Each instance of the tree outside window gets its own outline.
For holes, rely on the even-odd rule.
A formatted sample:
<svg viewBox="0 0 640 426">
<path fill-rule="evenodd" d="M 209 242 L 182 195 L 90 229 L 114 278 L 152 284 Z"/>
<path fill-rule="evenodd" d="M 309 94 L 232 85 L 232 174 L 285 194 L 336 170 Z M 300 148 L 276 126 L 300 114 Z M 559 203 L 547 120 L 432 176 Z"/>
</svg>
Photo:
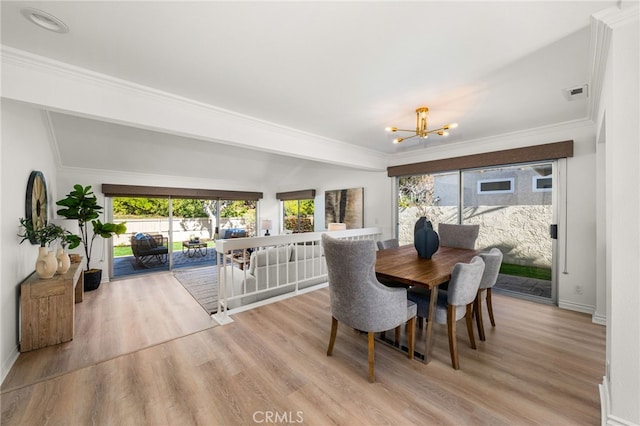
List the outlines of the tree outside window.
<svg viewBox="0 0 640 426">
<path fill-rule="evenodd" d="M 295 233 L 310 232 L 314 231 L 314 199 L 302 199 L 300 200 L 287 200 L 283 201 L 283 226 L 285 231 L 289 231 Z"/>
</svg>

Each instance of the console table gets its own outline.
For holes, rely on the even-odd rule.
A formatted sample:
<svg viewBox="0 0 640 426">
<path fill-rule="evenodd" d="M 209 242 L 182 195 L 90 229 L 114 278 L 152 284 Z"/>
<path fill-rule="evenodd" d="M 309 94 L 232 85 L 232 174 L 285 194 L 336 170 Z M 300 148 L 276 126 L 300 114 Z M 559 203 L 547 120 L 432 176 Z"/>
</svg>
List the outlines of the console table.
<svg viewBox="0 0 640 426">
<path fill-rule="evenodd" d="M 72 263 L 67 273 L 55 276 L 49 279 L 40 279 L 35 272 L 21 284 L 21 334 L 20 351 L 24 352 L 72 340 L 74 336 L 75 304 L 83 301 L 84 283 L 83 269 L 80 262 Z"/>
</svg>

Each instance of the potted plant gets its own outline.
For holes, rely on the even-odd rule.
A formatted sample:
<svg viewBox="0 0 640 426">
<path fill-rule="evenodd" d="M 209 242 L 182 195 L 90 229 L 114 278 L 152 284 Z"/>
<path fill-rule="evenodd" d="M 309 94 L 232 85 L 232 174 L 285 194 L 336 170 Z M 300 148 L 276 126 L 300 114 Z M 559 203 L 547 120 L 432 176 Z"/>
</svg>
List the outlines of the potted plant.
<svg viewBox="0 0 640 426">
<path fill-rule="evenodd" d="M 28 240 L 36 244 L 40 244 L 39 252 L 35 267 L 36 272 L 40 277 L 45 279 L 53 277 L 58 270 L 58 260 L 54 252 L 47 250 L 47 246 L 50 246 L 55 240 L 66 238 L 65 230 L 59 226 L 52 223 L 48 223 L 43 226 L 35 227 L 31 219 L 20 218 L 19 220 L 23 232 L 17 235 L 22 238 L 21 243 Z"/>
<path fill-rule="evenodd" d="M 76 183 L 73 190 L 63 199 L 56 202 L 55 204 L 64 208 L 57 210 L 57 214 L 67 219 L 72 219 L 77 220 L 80 232 L 79 238 L 79 242 L 83 247 L 86 260 L 86 269 L 84 273 L 84 283 L 85 291 L 96 290 L 99 286 L 101 281 L 102 273 L 102 269 L 92 269 L 90 264 L 94 241 L 97 237 L 110 238 L 114 235 L 119 235 L 126 232 L 126 227 L 124 222 L 119 224 L 109 223 L 102 223 L 98 218 L 104 207 L 97 204 L 97 198 L 91 190 L 91 186 L 84 187 Z M 92 226 L 92 233 L 89 232 L 88 228 L 89 222 Z"/>
<path fill-rule="evenodd" d="M 59 238 L 61 228 L 55 224 L 49 223 L 34 229 L 33 223 L 30 219 L 20 218 L 20 224 L 23 230 L 23 233 L 17 235 L 22 238 L 21 243 L 28 240 L 33 241 L 41 247 L 46 247 Z"/>
</svg>

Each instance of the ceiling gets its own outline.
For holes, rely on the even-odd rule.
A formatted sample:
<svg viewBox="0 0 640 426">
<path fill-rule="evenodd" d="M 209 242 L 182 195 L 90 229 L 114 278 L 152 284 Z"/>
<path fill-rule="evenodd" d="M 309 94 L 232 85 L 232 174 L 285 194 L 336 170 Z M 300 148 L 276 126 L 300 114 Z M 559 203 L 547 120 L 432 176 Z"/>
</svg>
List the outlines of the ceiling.
<svg viewBox="0 0 640 426">
<path fill-rule="evenodd" d="M 354 2 L 288 2 L 202 1 L 196 2 L 2 1 L 1 44 L 129 81 L 254 118 L 389 155 L 451 143 L 456 143 L 587 118 L 589 106 L 587 99 L 567 101 L 561 90 L 589 83 L 590 14 L 615 5 L 616 1 L 492 2 L 398 1 Z M 103 139 L 118 137 L 145 150 L 144 141 L 157 140 L 157 135 L 143 137 L 145 131 L 54 113 L 51 120 L 58 141 L 64 140 L 69 149 L 62 149 L 64 165 L 86 165 L 86 158 L 74 158 L 73 147 L 83 143 L 89 133 Z M 447 139 L 432 135 L 428 141 L 410 140 L 395 146 L 384 127 L 415 128 L 415 108 L 429 106 L 430 129 L 451 122 L 460 123 Z M 20 9 L 29 6 L 48 12 L 65 22 L 71 30 L 64 35 L 38 28 L 20 15 Z"/>
</svg>

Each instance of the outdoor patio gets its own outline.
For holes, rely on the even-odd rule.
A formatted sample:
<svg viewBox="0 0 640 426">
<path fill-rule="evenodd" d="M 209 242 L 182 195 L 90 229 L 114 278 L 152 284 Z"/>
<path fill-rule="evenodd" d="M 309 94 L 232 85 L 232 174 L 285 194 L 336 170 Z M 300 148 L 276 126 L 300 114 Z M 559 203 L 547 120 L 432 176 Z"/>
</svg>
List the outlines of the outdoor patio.
<svg viewBox="0 0 640 426">
<path fill-rule="evenodd" d="M 155 260 L 144 266 L 137 263 L 134 256 L 122 256 L 114 258 L 114 278 L 161 271 L 169 271 L 169 258 L 164 264 Z M 181 250 L 173 251 L 170 255 L 173 259 L 173 269 L 200 267 L 208 266 L 212 266 L 216 264 L 216 251 L 214 247 L 208 247 L 205 254 L 191 251 L 189 256 Z"/>
</svg>

